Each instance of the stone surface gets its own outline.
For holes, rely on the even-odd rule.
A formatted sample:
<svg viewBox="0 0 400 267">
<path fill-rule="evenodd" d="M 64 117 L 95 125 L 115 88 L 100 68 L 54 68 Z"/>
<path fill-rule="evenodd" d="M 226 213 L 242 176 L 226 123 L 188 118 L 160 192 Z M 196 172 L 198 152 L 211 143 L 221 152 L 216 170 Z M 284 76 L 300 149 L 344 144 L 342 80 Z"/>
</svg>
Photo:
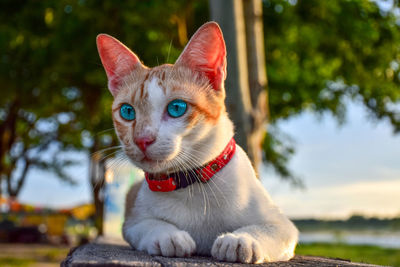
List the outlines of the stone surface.
<svg viewBox="0 0 400 267">
<path fill-rule="evenodd" d="M 255 266 L 251 265 L 224 262 L 220 262 L 208 257 L 172 258 L 157 256 L 151 256 L 143 252 L 136 251 L 132 249 L 127 245 L 123 244 L 97 242 L 84 245 L 71 250 L 67 257 L 61 264 L 62 267 L 81 267 L 86 266 L 90 267 L 109 266 L 182 266 L 216 266 L 220 267 L 225 266 Z M 269 266 L 273 267 L 280 266 L 324 266 L 328 267 L 345 266 L 377 266 L 360 263 L 355 263 L 345 260 L 306 256 L 298 256 L 287 262 L 279 262 L 256 265 L 259 266 Z"/>
</svg>

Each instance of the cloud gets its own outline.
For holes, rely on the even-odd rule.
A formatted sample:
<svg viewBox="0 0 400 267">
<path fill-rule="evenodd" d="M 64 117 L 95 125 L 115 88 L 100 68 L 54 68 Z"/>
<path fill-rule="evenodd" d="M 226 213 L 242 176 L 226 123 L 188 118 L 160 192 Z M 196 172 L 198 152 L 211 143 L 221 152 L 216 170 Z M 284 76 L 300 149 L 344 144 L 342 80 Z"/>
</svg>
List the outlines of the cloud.
<svg viewBox="0 0 400 267">
<path fill-rule="evenodd" d="M 325 186 L 327 187 L 320 186 L 304 191 L 288 191 L 284 193 L 273 194 L 273 198 L 276 204 L 290 217 L 321 217 L 344 218 L 356 213 L 360 213 L 371 216 L 391 217 L 400 215 L 400 179 L 396 180 L 358 182 L 345 185 Z"/>
</svg>

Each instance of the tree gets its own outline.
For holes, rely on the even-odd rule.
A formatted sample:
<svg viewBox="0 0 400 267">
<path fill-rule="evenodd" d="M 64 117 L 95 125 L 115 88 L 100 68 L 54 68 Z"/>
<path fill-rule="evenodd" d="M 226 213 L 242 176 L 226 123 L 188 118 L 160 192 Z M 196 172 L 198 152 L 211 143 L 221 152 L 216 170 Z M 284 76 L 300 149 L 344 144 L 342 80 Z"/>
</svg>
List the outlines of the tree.
<svg viewBox="0 0 400 267">
<path fill-rule="evenodd" d="M 133 48 L 148 65 L 153 66 L 163 62 L 173 62 L 177 57 L 185 42 L 185 30 L 191 29 L 198 16 L 192 14 L 198 5 L 189 1 L 147 1 L 143 2 L 121 1 L 75 1 L 27 1 L 2 1 L 0 5 L 0 19 L 1 23 L 0 46 L 1 51 L 5 51 L 0 62 L 0 80 L 4 88 L 0 92 L 0 183 L 7 182 L 8 196 L 17 196 L 24 183 L 29 170 L 36 167 L 52 171 L 58 176 L 70 182 L 74 181 L 65 174 L 63 167 L 73 162 L 59 157 L 42 157 L 45 151 L 58 155 L 60 151 L 72 149 L 87 151 L 91 165 L 89 174 L 93 189 L 93 197 L 97 213 L 96 223 L 101 233 L 103 202 L 101 191 L 104 180 L 104 162 L 109 155 L 102 150 L 118 143 L 113 132 L 110 110 L 112 99 L 106 87 L 107 81 L 97 53 L 95 42 L 96 35 L 101 32 L 109 33 L 120 39 Z M 163 5 L 166 9 L 156 8 Z"/>
<path fill-rule="evenodd" d="M 227 92 L 226 105 L 229 113 L 235 122 L 235 139 L 246 151 L 248 150 L 247 133 L 251 130 L 250 120 L 251 108 L 252 108 L 249 90 L 246 50 L 245 27 L 242 1 L 228 0 L 216 1 L 210 0 L 210 4 L 211 18 L 219 23 L 223 33 L 226 45 L 227 55 L 227 77 L 225 83 L 225 87 Z"/>
<path fill-rule="evenodd" d="M 266 77 L 263 36 L 262 17 L 262 2 L 258 0 L 237 1 L 233 0 L 216 1 L 210 0 L 211 14 L 211 18 L 219 23 L 224 34 L 227 50 L 227 71 L 228 73 L 226 82 L 227 94 L 226 104 L 228 111 L 235 124 L 235 138 L 240 145 L 246 150 L 256 170 L 261 162 L 261 144 L 265 132 L 266 122 L 267 104 Z"/>
<path fill-rule="evenodd" d="M 112 154 L 101 149 L 118 144 L 112 128 L 110 109 L 112 98 L 106 87 L 106 78 L 95 48 L 95 36 L 101 32 L 112 34 L 133 49 L 148 66 L 174 62 L 188 39 L 200 25 L 209 20 L 208 1 L 164 1 L 160 0 L 142 1 L 110 1 L 78 0 L 44 1 L 20 0 L 0 2 L 0 80 L 2 87 L 0 94 L 0 183 L 6 185 L 9 195 L 16 196 L 24 183 L 24 178 L 32 167 L 49 169 L 65 180 L 73 182 L 64 172 L 64 165 L 74 163 L 57 152 L 72 149 L 85 150 L 92 163 L 91 178 L 98 215 L 101 219 L 102 202 L 100 185 L 104 182 L 104 160 Z M 264 40 L 269 86 L 268 92 L 261 89 L 266 81 L 259 77 L 258 89 L 248 91 L 251 73 L 266 73 L 261 69 L 244 73 L 228 70 L 228 79 L 234 78 L 238 81 L 227 81 L 228 107 L 234 116 L 242 119 L 243 124 L 237 123 L 237 131 L 243 131 L 244 135 L 255 129 L 263 129 L 265 119 L 257 119 L 258 126 L 253 128 L 249 119 L 255 116 L 260 104 L 265 101 L 270 115 L 269 128 L 263 143 L 264 161 L 284 177 L 295 178 L 287 166 L 287 161 L 294 149 L 288 145 L 276 129 L 277 122 L 297 115 L 310 109 L 318 113 L 331 112 L 340 122 L 344 120 L 346 97 L 362 102 L 374 118 L 389 120 L 396 132 L 400 131 L 399 100 L 400 33 L 395 8 L 383 12 L 376 3 L 368 0 L 343 1 L 291 0 L 264 0 L 263 4 Z M 234 9 L 242 13 L 241 32 L 240 47 L 229 47 L 231 35 L 229 25 L 232 21 L 221 22 L 229 51 L 245 51 L 252 35 L 246 27 L 250 25 L 246 6 L 260 1 L 227 1 L 244 7 Z M 251 52 L 247 51 L 247 56 L 239 55 L 236 64 L 249 69 L 253 66 Z M 232 12 L 233 5 L 222 6 L 224 12 Z M 43 157 L 43 151 L 54 152 L 54 157 Z M 213 1 L 211 5 L 220 5 L 223 1 Z M 233 89 L 237 83 L 245 89 Z"/>
<path fill-rule="evenodd" d="M 250 158 L 257 170 L 262 160 L 261 147 L 265 134 L 269 108 L 268 103 L 267 77 L 265 57 L 263 20 L 262 13 L 263 15 L 262 0 L 244 0 L 243 2 L 246 34 L 246 46 L 248 69 L 248 81 L 252 106 L 251 119 L 251 130 L 248 134 L 249 152 Z"/>
<path fill-rule="evenodd" d="M 48 25 L 51 19 L 47 11 L 45 3 L 26 3 L 22 7 L 19 3 L 12 1 L 4 2 L 0 3 L 1 17 L 0 49 L 2 53 L 2 58 L 0 62 L 0 80 L 2 87 L 0 101 L 0 195 L 4 194 L 3 187 L 4 183 L 7 194 L 12 197 L 16 197 L 24 184 L 29 169 L 36 168 L 46 169 L 55 172 L 57 176 L 70 183 L 75 182 L 64 171 L 64 167 L 74 162 L 63 158 L 54 150 L 65 150 L 70 148 L 71 144 L 67 141 L 77 134 L 77 125 L 70 108 L 75 104 L 75 99 L 68 93 L 73 89 L 63 88 L 54 90 L 58 85 L 58 73 L 49 68 L 58 56 L 48 37 L 52 32 Z M 45 151 L 54 154 L 51 156 L 42 156 Z M 21 16 L 15 16 L 18 12 Z"/>
<path fill-rule="evenodd" d="M 400 79 L 399 71 L 400 51 L 400 28 L 395 11 L 397 3 L 389 10 L 385 11 L 380 8 L 375 1 L 362 0 L 354 1 L 329 1 L 307 0 L 292 1 L 280 0 L 266 0 L 264 4 L 264 12 L 265 36 L 269 86 L 270 122 L 273 128 L 278 121 L 293 117 L 308 109 L 320 114 L 328 112 L 334 115 L 341 124 L 345 119 L 347 98 L 360 102 L 365 106 L 372 118 L 390 121 L 396 134 L 400 131 L 400 113 L 399 109 L 400 93 L 399 87 Z M 287 168 L 287 160 L 294 150 L 275 132 L 269 132 L 264 141 L 266 160 L 284 177 L 293 177 L 291 172 Z"/>
</svg>

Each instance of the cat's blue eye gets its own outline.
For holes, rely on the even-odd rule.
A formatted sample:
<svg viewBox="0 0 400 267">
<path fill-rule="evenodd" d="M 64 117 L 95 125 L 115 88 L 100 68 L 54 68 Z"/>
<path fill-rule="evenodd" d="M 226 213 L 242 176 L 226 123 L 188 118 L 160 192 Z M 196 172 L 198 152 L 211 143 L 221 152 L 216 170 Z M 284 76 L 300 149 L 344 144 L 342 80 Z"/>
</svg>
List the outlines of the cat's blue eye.
<svg viewBox="0 0 400 267">
<path fill-rule="evenodd" d="M 167 109 L 168 114 L 172 117 L 175 118 L 181 117 L 186 112 L 187 108 L 187 103 L 184 101 L 179 99 L 175 99 L 168 104 Z"/>
<path fill-rule="evenodd" d="M 136 116 L 134 108 L 131 105 L 127 104 L 123 104 L 120 108 L 120 116 L 124 119 L 129 121 L 134 120 Z"/>
</svg>

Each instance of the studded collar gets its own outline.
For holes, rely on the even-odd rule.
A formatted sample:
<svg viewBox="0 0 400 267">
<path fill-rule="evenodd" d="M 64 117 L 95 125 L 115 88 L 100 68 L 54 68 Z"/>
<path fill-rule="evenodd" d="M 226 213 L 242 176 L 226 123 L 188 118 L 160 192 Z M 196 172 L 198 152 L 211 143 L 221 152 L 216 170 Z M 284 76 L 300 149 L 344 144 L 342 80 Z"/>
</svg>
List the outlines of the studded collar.
<svg viewBox="0 0 400 267">
<path fill-rule="evenodd" d="M 219 156 L 205 165 L 201 167 L 196 168 L 189 170 L 177 172 L 170 174 L 157 174 L 157 175 L 145 172 L 145 177 L 149 187 L 151 191 L 166 192 L 175 190 L 186 187 L 196 182 L 206 183 L 219 171 L 230 161 L 234 154 L 236 149 L 236 143 L 233 137 Z"/>
</svg>

